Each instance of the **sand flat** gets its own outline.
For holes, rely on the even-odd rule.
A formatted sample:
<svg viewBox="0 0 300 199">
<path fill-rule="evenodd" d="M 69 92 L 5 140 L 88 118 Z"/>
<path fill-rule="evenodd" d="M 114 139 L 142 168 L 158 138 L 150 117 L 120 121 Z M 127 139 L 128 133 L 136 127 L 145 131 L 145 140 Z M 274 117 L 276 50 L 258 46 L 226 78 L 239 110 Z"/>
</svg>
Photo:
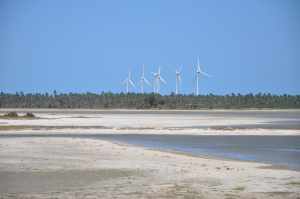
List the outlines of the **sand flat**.
<svg viewBox="0 0 300 199">
<path fill-rule="evenodd" d="M 181 198 L 185 197 L 214 198 L 235 197 L 249 198 L 253 197 L 260 198 L 279 198 L 283 197 L 290 198 L 299 197 L 300 189 L 298 184 L 300 177 L 300 172 L 287 170 L 278 170 L 266 167 L 269 165 L 255 163 L 209 159 L 151 150 L 147 150 L 139 147 L 115 144 L 108 141 L 74 138 L 0 138 L 0 176 L 5 177 L 0 179 L 1 198 L 16 198 L 20 197 L 47 198 L 56 197 L 61 198 L 70 197 L 81 198 L 87 195 L 109 198 L 142 198 Z"/>
<path fill-rule="evenodd" d="M 117 144 L 107 141 L 83 138 L 51 137 L 18 137 L 18 135 L 41 134 L 92 134 L 163 134 L 208 135 L 300 135 L 299 129 L 277 129 L 259 128 L 231 129 L 235 125 L 254 125 L 263 123 L 282 122 L 289 120 L 298 120 L 299 111 L 279 111 L 280 115 L 275 111 L 214 111 L 218 114 L 205 111 L 174 111 L 160 112 L 126 111 L 120 110 L 116 111 L 68 110 L 70 111 L 60 110 L 55 111 L 41 110 L 34 112 L 39 119 L 0 119 L 0 134 L 5 135 L 17 135 L 13 137 L 1 136 L 0 141 L 0 198 L 300 198 L 300 172 L 278 168 L 265 164 L 200 157 L 195 157 L 182 154 L 145 149 L 141 147 Z M 210 128 L 214 126 L 223 127 L 218 129 Z M 13 127 L 4 130 L 1 127 Z M 24 112 L 33 110 L 21 110 Z"/>
<path fill-rule="evenodd" d="M 203 135 L 209 134 L 220 135 L 300 135 L 300 110 L 236 110 L 200 111 L 153 111 L 114 110 L 110 111 L 96 110 L 54 110 L 18 109 L 15 111 L 24 112 L 34 112 L 38 119 L 0 119 L 0 133 L 5 133 L 10 131 L 15 132 L 17 129 L 20 133 L 27 130 L 47 130 L 47 132 L 55 131 L 68 132 L 75 133 L 79 132 L 92 133 L 107 133 L 160 134 L 180 134 Z M 8 109 L 1 109 L 0 112 L 8 112 Z"/>
</svg>

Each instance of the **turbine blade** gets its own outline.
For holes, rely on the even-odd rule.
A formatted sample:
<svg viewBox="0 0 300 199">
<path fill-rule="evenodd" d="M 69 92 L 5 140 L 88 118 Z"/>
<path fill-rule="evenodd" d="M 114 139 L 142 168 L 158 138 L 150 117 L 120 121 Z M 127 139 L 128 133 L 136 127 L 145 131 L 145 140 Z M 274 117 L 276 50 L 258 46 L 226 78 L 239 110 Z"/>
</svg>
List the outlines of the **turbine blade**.
<svg viewBox="0 0 300 199">
<path fill-rule="evenodd" d="M 145 78 L 144 77 L 144 81 L 147 85 L 151 86 L 150 82 Z"/>
<path fill-rule="evenodd" d="M 142 77 L 144 77 L 145 68 L 143 63 L 142 68 Z"/>
<path fill-rule="evenodd" d="M 154 72 L 151 73 L 155 78 L 158 74 Z"/>
<path fill-rule="evenodd" d="M 129 78 L 129 82 L 134 88 L 135 86 L 134 82 L 130 79 Z"/>
<path fill-rule="evenodd" d="M 167 83 L 164 79 L 164 78 L 160 76 L 160 78 L 159 78 L 161 82 L 163 82 L 164 84 L 168 84 Z"/>
<path fill-rule="evenodd" d="M 212 77 L 212 76 L 202 71 L 200 71 L 201 74 L 208 77 Z"/>
<path fill-rule="evenodd" d="M 197 72 L 201 72 L 202 71 L 200 65 L 197 65 Z"/>
</svg>

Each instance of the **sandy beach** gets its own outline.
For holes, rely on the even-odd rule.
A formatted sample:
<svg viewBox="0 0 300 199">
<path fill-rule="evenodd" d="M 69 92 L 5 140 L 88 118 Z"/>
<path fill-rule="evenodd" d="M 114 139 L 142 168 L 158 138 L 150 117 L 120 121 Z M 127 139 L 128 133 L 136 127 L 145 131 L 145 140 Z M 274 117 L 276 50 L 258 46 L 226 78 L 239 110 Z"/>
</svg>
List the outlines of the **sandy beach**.
<svg viewBox="0 0 300 199">
<path fill-rule="evenodd" d="M 36 119 L 0 119 L 0 133 L 7 133 L 11 132 L 26 133 L 35 130 L 47 130 L 48 133 L 54 132 L 75 133 L 111 133 L 126 134 L 130 133 L 135 134 L 173 134 L 196 135 L 291 135 L 300 135 L 300 110 L 226 110 L 204 111 L 174 111 L 170 110 L 164 111 L 154 110 L 89 110 L 37 109 L 0 109 L 0 113 L 5 113 L 13 110 L 21 113 L 32 112 L 36 115 Z"/>
<path fill-rule="evenodd" d="M 236 161 L 230 161 L 196 157 L 158 151 L 148 150 L 137 147 L 113 144 L 109 142 L 89 139 L 55 138 L 26 138 L 10 139 L 1 139 L 0 161 L 0 190 L 2 198 L 284 198 L 295 198 L 300 197 L 299 172 L 273 168 L 268 165 Z"/>
<path fill-rule="evenodd" d="M 147 149 L 141 147 L 100 140 L 81 138 L 61 138 L 47 137 L 31 138 L 21 137 L 0 137 L 0 198 L 229 198 L 300 198 L 300 172 L 265 164 L 212 158 L 208 157 L 195 157 L 190 155 Z M 43 132 L 48 133 L 106 133 L 110 134 L 123 133 L 160 134 L 189 134 L 198 135 L 207 134 L 228 135 L 233 134 L 286 135 L 300 135 L 299 128 L 283 128 L 276 129 L 270 128 L 232 128 L 236 125 L 258 125 L 264 123 L 273 123 L 287 120 L 291 121 L 299 119 L 293 117 L 279 118 L 268 112 L 262 117 L 256 113 L 244 114 L 240 115 L 235 113 L 225 116 L 221 114 L 205 114 L 205 112 L 194 114 L 174 114 L 169 112 L 161 114 L 155 113 L 130 113 L 124 112 L 120 114 L 114 113 L 58 112 L 36 112 L 37 119 L 0 119 L 0 127 L 11 127 L 1 129 L 0 134 L 31 134 Z"/>
</svg>

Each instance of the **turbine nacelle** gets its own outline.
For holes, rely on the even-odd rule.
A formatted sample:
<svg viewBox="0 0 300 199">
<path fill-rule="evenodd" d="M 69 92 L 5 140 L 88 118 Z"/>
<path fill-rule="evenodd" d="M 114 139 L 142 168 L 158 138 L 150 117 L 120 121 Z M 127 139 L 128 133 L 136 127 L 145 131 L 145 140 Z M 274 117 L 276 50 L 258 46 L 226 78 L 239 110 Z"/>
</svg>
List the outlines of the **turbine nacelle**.
<svg viewBox="0 0 300 199">
<path fill-rule="evenodd" d="M 176 74 L 176 78 L 177 77 L 180 79 L 181 74 L 181 72 L 182 74 L 181 69 L 176 69 L 175 74 Z"/>
<path fill-rule="evenodd" d="M 202 70 L 200 65 L 199 58 L 198 56 L 197 60 L 196 77 L 196 95 L 199 95 L 199 80 L 201 75 L 208 77 L 210 77 L 212 76 L 208 74 Z"/>
<path fill-rule="evenodd" d="M 203 65 L 200 65 L 199 58 L 199 56 L 197 59 L 197 63 L 196 74 L 200 76 L 200 74 L 204 75 L 205 76 L 210 77 L 212 76 L 202 70 L 201 67 Z"/>
<path fill-rule="evenodd" d="M 154 92 L 155 92 L 159 93 L 160 87 L 160 83 L 162 82 L 163 84 L 167 84 L 167 83 L 163 77 L 161 76 L 160 67 L 158 68 L 158 72 L 152 72 L 152 74 L 154 78 L 153 86 Z"/>
<path fill-rule="evenodd" d="M 203 75 L 207 77 L 211 77 L 212 76 L 207 73 L 201 70 L 200 66 L 200 64 L 197 68 L 196 72 L 198 76 Z"/>
</svg>

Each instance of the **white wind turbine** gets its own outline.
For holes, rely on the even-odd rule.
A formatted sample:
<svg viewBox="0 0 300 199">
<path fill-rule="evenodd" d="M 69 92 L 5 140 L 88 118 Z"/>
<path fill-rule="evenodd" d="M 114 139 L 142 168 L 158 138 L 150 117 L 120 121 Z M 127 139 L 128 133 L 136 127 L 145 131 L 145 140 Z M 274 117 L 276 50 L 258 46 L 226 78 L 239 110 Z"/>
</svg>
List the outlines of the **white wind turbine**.
<svg viewBox="0 0 300 199">
<path fill-rule="evenodd" d="M 144 93 L 144 85 L 145 83 L 150 86 L 151 86 L 150 82 L 145 78 L 144 68 L 144 64 L 142 67 L 142 75 L 140 81 L 141 89 L 141 93 Z"/>
<path fill-rule="evenodd" d="M 181 69 L 177 70 L 179 69 L 176 69 L 176 91 L 175 92 L 177 96 L 179 93 L 180 86 L 181 80 Z"/>
<path fill-rule="evenodd" d="M 135 87 L 135 85 L 131 78 L 131 73 L 129 70 L 128 77 L 123 81 L 123 85 L 124 83 L 126 86 L 126 92 L 128 95 L 129 91 L 129 88 L 130 86 Z"/>
<path fill-rule="evenodd" d="M 166 83 L 166 82 L 162 76 L 161 77 L 160 68 L 159 66 L 158 71 L 159 72 L 155 73 L 153 71 L 152 75 L 153 73 L 154 79 L 153 86 L 154 92 L 159 93 L 160 91 L 160 82 L 164 83 L 165 85 Z"/>
<path fill-rule="evenodd" d="M 196 77 L 196 95 L 199 95 L 199 80 L 201 75 L 208 77 L 212 77 L 211 76 L 203 71 L 202 70 L 200 66 L 199 60 L 199 56 L 197 59 Z"/>
</svg>

